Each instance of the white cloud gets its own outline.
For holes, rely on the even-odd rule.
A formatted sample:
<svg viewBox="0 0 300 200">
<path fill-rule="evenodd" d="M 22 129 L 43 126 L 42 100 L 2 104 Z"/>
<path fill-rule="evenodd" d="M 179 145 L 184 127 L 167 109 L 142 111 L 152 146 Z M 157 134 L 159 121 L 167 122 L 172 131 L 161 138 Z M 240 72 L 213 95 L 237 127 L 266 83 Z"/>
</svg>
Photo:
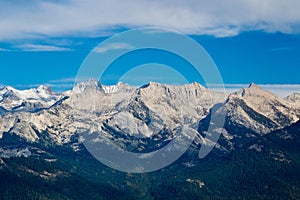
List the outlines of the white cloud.
<svg viewBox="0 0 300 200">
<path fill-rule="evenodd" d="M 102 53 L 106 52 L 110 50 L 125 49 L 130 49 L 134 48 L 130 45 L 125 43 L 110 43 L 112 44 L 102 45 L 100 46 L 95 48 L 93 51 L 93 52 Z"/>
<path fill-rule="evenodd" d="M 75 81 L 75 77 L 67 77 L 69 78 L 65 78 L 59 79 L 51 80 L 48 82 L 54 84 L 59 83 L 74 83 Z"/>
<path fill-rule="evenodd" d="M 242 31 L 249 30 L 262 30 L 270 32 L 300 33 L 300 1 L 296 0 L 275 1 L 273 0 L 246 0 L 242 1 L 238 0 L 228 0 L 224 1 L 214 0 L 207 1 L 201 0 L 188 0 L 184 1 L 180 0 L 130 0 L 126 1 L 114 0 L 88 0 L 84 1 L 78 0 L 50 1 L 34 1 L 30 0 L 25 3 L 13 1 L 0 1 L 0 40 L 4 40 L 20 38 L 31 38 L 49 36 L 75 35 L 80 34 L 90 36 L 108 34 L 117 27 L 132 27 L 157 26 L 174 29 L 189 34 L 208 34 L 221 37 L 235 35 Z"/>
<path fill-rule="evenodd" d="M 30 84 L 19 84 L 15 86 L 18 88 L 23 89 L 36 88 L 42 85 L 45 85 L 51 87 L 54 91 L 58 92 L 62 92 L 68 90 L 70 90 L 74 85 L 75 81 L 75 77 L 69 77 L 65 78 L 57 79 L 47 81 L 47 82 L 42 83 Z"/>
<path fill-rule="evenodd" d="M 10 50 L 2 48 L 0 48 L 0 51 L 10 51 Z"/>
<path fill-rule="evenodd" d="M 23 51 L 69 51 L 72 49 L 68 48 L 55 46 L 49 45 L 45 45 L 29 44 L 21 44 L 23 45 L 18 45 L 14 47 L 16 48 Z"/>
</svg>

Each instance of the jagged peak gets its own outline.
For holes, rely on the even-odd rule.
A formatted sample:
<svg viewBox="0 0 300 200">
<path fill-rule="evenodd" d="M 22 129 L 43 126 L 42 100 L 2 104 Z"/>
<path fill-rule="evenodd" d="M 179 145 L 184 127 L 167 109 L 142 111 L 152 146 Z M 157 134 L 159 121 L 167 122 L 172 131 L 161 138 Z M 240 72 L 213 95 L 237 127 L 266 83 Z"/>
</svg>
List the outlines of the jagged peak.
<svg viewBox="0 0 300 200">
<path fill-rule="evenodd" d="M 126 84 L 122 82 L 118 82 L 117 84 L 113 85 L 101 85 L 101 86 L 105 93 L 115 93 L 121 90 L 129 90 L 134 88 L 132 87 L 128 84 Z"/>
<path fill-rule="evenodd" d="M 92 77 L 90 78 L 89 78 L 87 82 L 94 83 L 100 82 L 99 81 Z"/>
<path fill-rule="evenodd" d="M 147 84 L 150 86 L 156 86 L 165 85 L 163 84 L 156 82 L 151 81 Z"/>
<path fill-rule="evenodd" d="M 202 89 L 206 90 L 207 88 L 198 82 L 192 82 L 194 83 L 185 84 L 185 86 L 187 86 L 190 87 L 188 86 L 196 87 L 200 89 Z"/>
<path fill-rule="evenodd" d="M 260 86 L 256 84 L 252 83 L 251 83 L 248 88 L 244 88 L 243 90 L 245 91 L 245 95 L 254 96 L 264 96 L 266 98 L 273 98 L 280 99 L 282 98 L 278 97 L 279 96 L 269 91 L 264 89 Z"/>
<path fill-rule="evenodd" d="M 264 89 L 260 86 L 252 82 L 248 87 L 244 88 L 241 89 L 229 95 L 229 97 L 233 96 L 237 96 L 245 98 L 250 98 L 257 97 L 261 98 L 274 99 L 274 98 L 279 99 L 279 97 L 275 94 L 272 93 L 267 90 Z"/>
<path fill-rule="evenodd" d="M 122 82 L 119 82 L 115 85 L 119 87 L 127 86 L 129 85 Z"/>
<path fill-rule="evenodd" d="M 99 81 L 94 79 L 95 78 L 89 78 L 87 81 L 77 82 L 73 88 L 73 91 L 77 92 L 81 92 L 88 88 L 98 89 L 102 90 L 102 85 Z"/>
<path fill-rule="evenodd" d="M 118 88 L 116 89 L 125 88 L 136 88 L 126 83 L 120 82 L 114 85 L 104 85 L 102 84 L 98 81 L 93 78 L 91 78 L 86 81 L 76 83 L 73 89 L 73 90 L 79 87 L 81 88 L 81 90 L 89 86 L 98 87 L 96 88 L 102 89 L 106 92 L 108 91 L 106 91 L 109 87 L 109 90 L 113 88 Z M 173 87 L 177 88 L 176 87 L 180 88 L 181 87 L 195 87 L 197 88 L 206 90 L 207 88 L 199 83 L 197 82 L 190 83 L 182 85 L 176 85 L 164 84 L 157 82 L 150 81 L 150 82 L 138 87 L 138 89 L 149 88 L 167 87 L 168 88 Z"/>
<path fill-rule="evenodd" d="M 263 90 L 261 87 L 253 82 L 251 82 L 248 87 L 250 89 L 259 89 Z"/>
<path fill-rule="evenodd" d="M 129 85 L 121 82 L 119 82 L 114 85 L 104 85 L 99 81 L 95 80 L 94 78 L 90 78 L 89 80 L 84 82 L 80 82 L 76 83 L 72 90 L 72 91 L 76 93 L 80 93 L 87 89 L 87 88 L 91 89 L 95 89 L 104 93 L 106 93 L 108 94 L 117 92 L 121 90 L 129 90 L 134 88 Z"/>
<path fill-rule="evenodd" d="M 196 87 L 202 89 L 207 89 L 206 87 L 197 82 L 189 83 L 181 85 L 177 85 L 163 84 L 156 82 L 150 81 L 150 82 L 141 86 L 140 88 L 156 87 L 164 86 L 165 87 L 176 87 L 174 88 L 179 87 L 177 88 L 182 87 Z"/>
<path fill-rule="evenodd" d="M 90 78 L 86 83 L 90 85 L 94 85 L 100 87 L 102 86 L 101 82 L 93 78 Z"/>
<path fill-rule="evenodd" d="M 149 81 L 151 82 L 145 84 L 138 88 L 141 88 L 139 89 L 152 87 L 157 87 L 161 85 L 164 85 L 156 82 Z"/>
</svg>

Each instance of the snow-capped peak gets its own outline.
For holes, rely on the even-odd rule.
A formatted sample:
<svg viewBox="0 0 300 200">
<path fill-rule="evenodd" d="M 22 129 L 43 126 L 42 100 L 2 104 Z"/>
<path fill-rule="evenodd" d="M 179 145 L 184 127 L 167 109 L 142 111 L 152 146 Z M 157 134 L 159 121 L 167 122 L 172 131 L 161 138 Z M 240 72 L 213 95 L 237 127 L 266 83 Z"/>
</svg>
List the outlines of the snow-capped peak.
<svg viewBox="0 0 300 200">
<path fill-rule="evenodd" d="M 60 99 L 60 95 L 56 94 L 52 92 L 50 87 L 41 85 L 37 88 L 30 89 L 24 90 L 19 90 L 12 87 L 8 86 L 5 87 L 0 90 L 0 105 L 4 108 L 9 111 L 13 111 L 21 110 L 32 111 L 37 109 L 50 107 L 50 106 L 54 104 Z"/>
<path fill-rule="evenodd" d="M 50 95 L 53 94 L 51 87 L 44 85 L 39 86 L 36 90 L 38 93 L 42 94 L 46 94 Z"/>
</svg>

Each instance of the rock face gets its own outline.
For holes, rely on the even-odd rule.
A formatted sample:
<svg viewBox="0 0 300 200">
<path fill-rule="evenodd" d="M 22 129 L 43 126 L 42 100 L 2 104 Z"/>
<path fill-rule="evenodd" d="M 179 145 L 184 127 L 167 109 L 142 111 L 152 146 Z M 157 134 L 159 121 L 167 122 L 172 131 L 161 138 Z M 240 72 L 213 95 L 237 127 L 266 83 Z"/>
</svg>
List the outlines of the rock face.
<svg viewBox="0 0 300 200">
<path fill-rule="evenodd" d="M 148 138 L 158 140 L 171 140 L 182 126 L 186 125 L 199 132 L 200 143 L 206 127 L 208 126 L 211 109 L 216 107 L 216 113 L 226 113 L 225 127 L 218 127 L 222 133 L 219 145 L 220 149 L 230 150 L 242 143 L 241 138 L 252 138 L 289 125 L 298 120 L 300 116 L 299 104 L 293 103 L 295 98 L 282 99 L 254 84 L 235 93 L 227 95 L 209 90 L 197 83 L 178 86 L 166 85 L 152 82 L 139 88 L 134 88 L 126 84 L 120 83 L 114 86 L 105 86 L 92 79 L 86 82 L 79 83 L 70 91 L 60 94 L 52 93 L 50 89 L 42 86 L 37 89 L 19 91 L 10 87 L 0 89 L 0 112 L 1 116 L 0 125 L 0 137 L 4 133 L 15 134 L 31 142 L 39 142 L 46 139 L 51 141 L 55 144 L 64 144 L 74 142 L 72 138 L 76 135 L 86 131 L 104 133 L 108 138 L 120 137 L 120 143 L 126 144 L 133 138 Z M 147 147 L 139 146 L 143 149 Z"/>
<path fill-rule="evenodd" d="M 240 148 L 246 145 L 250 142 L 270 132 L 287 126 L 299 120 L 300 116 L 299 107 L 271 93 L 252 83 L 248 88 L 244 88 L 234 93 L 230 94 L 224 104 L 216 106 L 216 115 L 220 115 L 217 113 L 226 113 L 224 127 L 219 130 L 222 134 L 216 147 L 223 152 L 229 152 L 237 148 Z M 199 128 L 198 130 L 202 135 L 206 133 L 210 118 L 208 117 L 200 121 Z"/>
<path fill-rule="evenodd" d="M 299 119 L 300 113 L 297 107 L 285 100 L 269 92 L 264 90 L 258 86 L 252 83 L 248 88 L 244 88 L 230 95 L 229 96 L 223 108 L 224 109 L 228 110 L 228 118 L 233 122 L 238 125 L 244 126 L 249 129 L 257 133 L 266 133 L 276 129 L 284 127 L 291 124 L 295 122 Z"/>
</svg>

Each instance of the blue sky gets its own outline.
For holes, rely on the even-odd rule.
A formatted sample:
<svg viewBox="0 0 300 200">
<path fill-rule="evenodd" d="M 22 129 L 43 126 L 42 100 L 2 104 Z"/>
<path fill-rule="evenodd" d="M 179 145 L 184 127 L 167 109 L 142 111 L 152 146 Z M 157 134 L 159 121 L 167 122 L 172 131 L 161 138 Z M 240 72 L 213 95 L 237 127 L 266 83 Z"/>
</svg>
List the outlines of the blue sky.
<svg viewBox="0 0 300 200">
<path fill-rule="evenodd" d="M 191 37 L 202 45 L 214 60 L 223 78 L 225 84 L 246 84 L 253 82 L 260 84 L 300 84 L 300 24 L 299 1 L 288 0 L 283 2 L 265 1 L 263 5 L 258 1 L 242 1 L 230 0 L 220 5 L 214 1 L 182 1 L 176 0 L 171 3 L 167 1 L 129 1 L 125 3 L 121 1 L 80 1 L 76 0 L 54 1 L 50 0 L 42 1 L 0 1 L 0 84 L 13 86 L 19 88 L 35 87 L 40 84 L 47 84 L 52 86 L 57 90 L 70 88 L 82 62 L 92 49 L 102 41 L 116 33 L 133 28 L 152 26 L 156 26 L 174 29 Z M 162 72 L 155 74 L 150 66 L 143 82 L 151 80 L 173 83 L 171 78 L 162 80 L 158 77 Z M 165 68 L 165 73 L 175 76 L 172 72 Z M 134 82 L 132 76 L 127 79 Z"/>
</svg>

